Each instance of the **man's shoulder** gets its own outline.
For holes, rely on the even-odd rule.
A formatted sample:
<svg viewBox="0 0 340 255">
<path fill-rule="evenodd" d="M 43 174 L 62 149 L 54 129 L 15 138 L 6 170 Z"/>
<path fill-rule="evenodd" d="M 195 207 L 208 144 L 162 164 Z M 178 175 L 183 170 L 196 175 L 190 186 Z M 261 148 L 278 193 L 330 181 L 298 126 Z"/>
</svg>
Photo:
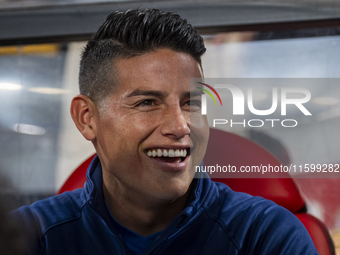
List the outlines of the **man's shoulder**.
<svg viewBox="0 0 340 255">
<path fill-rule="evenodd" d="M 241 250 L 247 249 L 246 253 L 250 254 L 255 251 L 262 251 L 256 254 L 267 254 L 269 248 L 273 251 L 284 249 L 288 249 L 287 244 L 292 246 L 288 248 L 298 254 L 308 254 L 297 251 L 302 247 L 312 252 L 309 254 L 316 254 L 314 246 L 308 233 L 302 224 L 293 213 L 271 201 L 263 198 L 249 195 L 245 193 L 232 191 L 226 184 L 216 183 L 218 190 L 218 213 L 216 210 L 213 214 L 216 220 L 229 238 L 233 240 L 234 244 Z M 265 243 L 272 245 L 260 245 Z"/>
<path fill-rule="evenodd" d="M 85 198 L 84 200 L 82 189 L 78 189 L 71 192 L 65 192 L 59 195 L 53 196 L 36 202 L 30 205 L 23 206 L 11 212 L 11 217 L 12 217 L 20 221 L 21 223 L 29 228 L 31 225 L 40 226 L 39 232 L 45 232 L 50 228 L 63 223 L 79 218 L 81 215 L 81 208 L 86 202 Z"/>
</svg>

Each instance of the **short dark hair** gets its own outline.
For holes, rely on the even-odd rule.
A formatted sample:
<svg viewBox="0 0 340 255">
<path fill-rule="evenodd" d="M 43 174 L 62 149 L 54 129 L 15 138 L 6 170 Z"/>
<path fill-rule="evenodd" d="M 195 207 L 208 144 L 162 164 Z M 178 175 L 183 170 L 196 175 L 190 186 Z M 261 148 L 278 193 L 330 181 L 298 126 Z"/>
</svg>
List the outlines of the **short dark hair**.
<svg viewBox="0 0 340 255">
<path fill-rule="evenodd" d="M 80 93 L 87 96 L 96 103 L 106 97 L 105 96 L 110 94 L 114 85 L 115 77 L 113 66 L 114 60 L 129 58 L 147 53 L 162 48 L 167 48 L 175 51 L 190 54 L 201 66 L 201 57 L 206 50 L 204 44 L 203 39 L 194 28 L 178 15 L 170 12 L 165 12 L 154 9 L 148 9 L 144 10 L 130 10 L 123 12 L 116 11 L 110 14 L 93 37 L 87 44 L 82 55 L 80 64 L 79 83 Z"/>
</svg>

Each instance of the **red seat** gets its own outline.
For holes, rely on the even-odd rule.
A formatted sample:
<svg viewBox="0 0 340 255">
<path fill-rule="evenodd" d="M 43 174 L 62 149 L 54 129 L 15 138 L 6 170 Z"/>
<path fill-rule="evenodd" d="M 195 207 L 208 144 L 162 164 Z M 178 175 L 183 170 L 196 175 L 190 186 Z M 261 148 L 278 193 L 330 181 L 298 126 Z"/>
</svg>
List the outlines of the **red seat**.
<svg viewBox="0 0 340 255">
<path fill-rule="evenodd" d="M 335 248 L 332 240 L 330 236 L 327 228 L 324 223 L 319 220 L 313 216 L 307 213 L 298 213 L 294 215 L 296 215 L 298 219 L 302 222 L 310 234 L 315 245 L 320 255 L 326 255 L 330 254 L 335 255 Z"/>
<path fill-rule="evenodd" d="M 310 234 L 319 254 L 324 255 L 335 255 L 334 245 L 328 231 L 327 227 L 319 220 L 313 216 L 305 213 L 306 208 L 305 203 L 297 187 L 292 178 L 286 173 L 277 173 L 271 174 L 253 173 L 247 174 L 243 173 L 231 174 L 223 173 L 223 175 L 212 175 L 214 181 L 222 182 L 226 184 L 235 191 L 244 192 L 269 199 L 284 207 L 296 215 L 305 226 Z M 270 153 L 260 146 L 249 140 L 237 135 L 214 129 L 210 129 L 210 135 L 209 142 L 206 154 L 204 158 L 204 165 L 209 166 L 213 166 L 217 164 L 220 166 L 235 166 L 238 170 L 240 166 L 257 166 L 261 165 L 281 166 L 280 162 Z M 81 164 L 72 174 L 61 188 L 57 194 L 68 191 L 83 187 L 86 177 L 86 170 L 95 154 Z M 215 178 L 217 177 L 225 177 L 223 178 Z M 244 177 L 252 177 L 250 178 L 242 178 Z"/>
<path fill-rule="evenodd" d="M 212 174 L 212 179 L 218 182 L 222 182 L 226 184 L 232 189 L 236 191 L 243 192 L 256 196 L 260 196 L 273 201 L 294 213 L 298 212 L 305 207 L 305 203 L 296 185 L 287 173 L 261 174 L 263 173 L 237 173 L 236 175 L 225 173 L 219 176 L 224 178 L 215 178 Z M 228 165 L 235 166 L 237 170 L 242 166 L 258 166 L 263 165 L 280 166 L 281 164 L 275 157 L 262 147 L 247 139 L 234 134 L 214 129 L 210 129 L 210 136 L 206 154 L 204 158 L 204 165 L 210 166 L 214 165 L 218 162 L 219 165 Z"/>
</svg>

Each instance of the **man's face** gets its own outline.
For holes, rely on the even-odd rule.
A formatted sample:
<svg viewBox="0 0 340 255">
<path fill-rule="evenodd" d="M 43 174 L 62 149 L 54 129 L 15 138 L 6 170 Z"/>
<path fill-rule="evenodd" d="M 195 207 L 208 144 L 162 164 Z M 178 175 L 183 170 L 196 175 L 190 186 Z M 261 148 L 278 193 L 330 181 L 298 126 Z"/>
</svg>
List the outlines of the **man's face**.
<svg viewBox="0 0 340 255">
<path fill-rule="evenodd" d="M 199 165 L 204 156 L 208 140 L 209 130 L 206 118 L 202 116 L 199 104 L 200 95 L 190 98 L 190 91 L 199 90 L 190 86 L 190 78 L 199 78 L 203 76 L 199 65 L 190 55 L 166 49 L 160 49 L 156 51 L 128 59 L 117 60 L 114 65 L 117 79 L 115 91 L 106 97 L 98 109 L 96 119 L 96 137 L 93 141 L 103 167 L 104 184 L 127 196 L 135 194 L 149 199 L 174 200 L 184 195 L 187 191 L 192 180 L 190 165 Z"/>
</svg>

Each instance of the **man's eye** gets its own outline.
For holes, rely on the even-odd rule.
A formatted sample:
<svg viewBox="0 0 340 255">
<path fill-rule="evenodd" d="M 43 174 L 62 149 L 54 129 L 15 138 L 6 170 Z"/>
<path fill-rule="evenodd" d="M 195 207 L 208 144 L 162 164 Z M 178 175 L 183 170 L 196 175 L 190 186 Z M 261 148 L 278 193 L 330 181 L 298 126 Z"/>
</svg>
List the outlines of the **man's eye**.
<svg viewBox="0 0 340 255">
<path fill-rule="evenodd" d="M 144 100 L 137 104 L 137 106 L 150 106 L 155 105 L 155 101 L 151 99 L 146 99 L 148 100 Z"/>
<path fill-rule="evenodd" d="M 201 106 L 201 102 L 198 100 L 189 100 L 191 101 L 187 101 L 186 104 L 190 106 L 196 106 L 200 107 Z"/>
</svg>

